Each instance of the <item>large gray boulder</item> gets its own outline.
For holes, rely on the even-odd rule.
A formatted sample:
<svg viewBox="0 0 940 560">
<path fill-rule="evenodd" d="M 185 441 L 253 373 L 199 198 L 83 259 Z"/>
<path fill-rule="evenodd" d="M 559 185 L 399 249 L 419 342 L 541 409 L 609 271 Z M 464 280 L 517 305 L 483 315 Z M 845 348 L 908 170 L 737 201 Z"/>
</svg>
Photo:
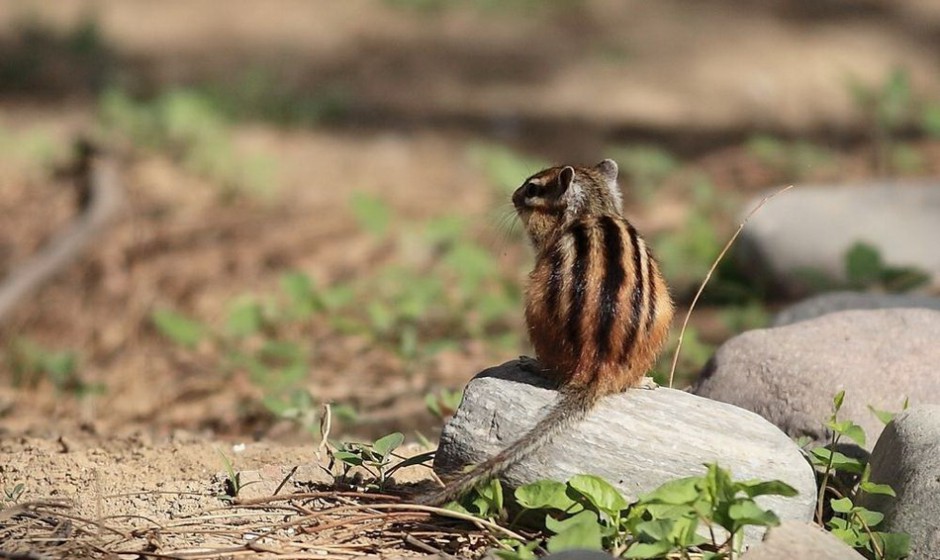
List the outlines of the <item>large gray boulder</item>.
<svg viewBox="0 0 940 560">
<path fill-rule="evenodd" d="M 832 312 L 850 310 L 903 308 L 925 308 L 940 311 L 940 298 L 923 295 L 891 294 L 855 292 L 832 292 L 809 298 L 784 308 L 775 315 L 771 325 L 775 327 L 782 326 L 818 317 Z"/>
<path fill-rule="evenodd" d="M 845 283 L 845 255 L 856 242 L 863 242 L 876 248 L 886 265 L 914 267 L 931 275 L 933 286 L 940 285 L 940 253 L 935 245 L 940 236 L 940 182 L 912 181 L 835 186 L 801 186 L 774 199 L 753 216 L 743 231 L 736 249 L 738 260 L 752 277 L 790 296 L 804 295 L 817 289 L 806 271 L 834 283 Z M 763 194 L 745 206 L 747 210 L 756 206 Z"/>
<path fill-rule="evenodd" d="M 691 390 L 694 394 L 735 405 L 760 414 L 792 437 L 808 436 L 819 442 L 828 439 L 824 423 L 831 416 L 832 396 L 844 388 L 846 395 L 840 418 L 853 420 L 864 428 L 868 437 L 865 448 L 871 448 L 884 426 L 868 409 L 869 405 L 881 410 L 900 411 L 906 398 L 913 404 L 940 403 L 940 386 L 937 382 L 940 349 L 940 311 L 921 309 L 885 309 L 838 312 L 783 327 L 748 331 L 725 342 L 706 366 Z"/>
<path fill-rule="evenodd" d="M 893 532 L 907 532 L 911 537 L 910 558 L 924 560 L 940 560 L 940 405 L 914 407 L 901 413 L 888 425 L 875 446 L 870 458 L 871 481 L 890 485 L 897 493 L 897 498 L 881 495 L 864 495 L 860 503 L 866 507 L 884 513 L 886 517 L 880 529 Z"/>
<path fill-rule="evenodd" d="M 543 479 L 564 481 L 580 473 L 599 475 L 613 484 L 631 501 L 673 479 L 704 474 L 703 463 L 715 462 L 731 471 L 734 479 L 780 479 L 800 491 L 796 498 L 769 496 L 758 498 L 760 503 L 776 512 L 783 519 L 807 520 L 812 518 L 816 487 L 813 472 L 794 443 L 785 434 L 764 419 L 746 410 L 667 388 L 653 390 L 637 389 L 604 398 L 583 422 L 509 469 L 502 478 L 510 488 Z M 481 462 L 506 447 L 531 428 L 558 396 L 543 379 L 520 369 L 515 361 L 481 372 L 466 386 L 463 399 L 453 419 L 445 426 L 435 461 L 435 470 L 446 475 L 468 464 Z M 751 542 L 757 542 L 762 532 L 756 529 L 745 536 Z"/>
<path fill-rule="evenodd" d="M 780 525 L 769 530 L 762 543 L 750 549 L 741 556 L 741 560 L 841 560 L 864 560 L 863 556 L 837 538 L 813 523 L 809 522 L 783 521 Z"/>
</svg>

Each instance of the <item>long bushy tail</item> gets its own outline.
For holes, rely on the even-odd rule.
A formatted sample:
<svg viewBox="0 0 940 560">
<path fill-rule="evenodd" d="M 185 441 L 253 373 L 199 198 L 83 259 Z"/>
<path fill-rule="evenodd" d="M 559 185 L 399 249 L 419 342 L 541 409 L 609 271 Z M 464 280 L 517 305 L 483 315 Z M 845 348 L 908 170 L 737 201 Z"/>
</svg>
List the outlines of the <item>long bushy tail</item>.
<svg viewBox="0 0 940 560">
<path fill-rule="evenodd" d="M 442 505 L 457 498 L 479 483 L 490 479 L 499 475 L 522 458 L 534 452 L 583 419 L 592 408 L 598 397 L 596 386 L 562 388 L 559 399 L 545 416 L 526 434 L 497 454 L 449 483 L 442 489 L 419 497 L 415 502 L 424 505 Z"/>
</svg>

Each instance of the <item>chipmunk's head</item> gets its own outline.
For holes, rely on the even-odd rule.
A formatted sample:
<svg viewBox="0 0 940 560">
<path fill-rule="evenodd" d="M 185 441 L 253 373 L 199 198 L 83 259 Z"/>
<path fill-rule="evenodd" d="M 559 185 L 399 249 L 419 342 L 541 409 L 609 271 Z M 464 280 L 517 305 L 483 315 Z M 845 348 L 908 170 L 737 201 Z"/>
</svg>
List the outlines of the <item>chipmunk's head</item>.
<svg viewBox="0 0 940 560">
<path fill-rule="evenodd" d="M 622 215 L 622 194 L 617 184 L 618 166 L 613 160 L 605 159 L 593 167 L 559 166 L 546 169 L 528 178 L 512 195 L 512 202 L 525 227 L 536 250 L 540 250 L 543 244 L 565 225 L 579 218 L 591 215 Z"/>
</svg>

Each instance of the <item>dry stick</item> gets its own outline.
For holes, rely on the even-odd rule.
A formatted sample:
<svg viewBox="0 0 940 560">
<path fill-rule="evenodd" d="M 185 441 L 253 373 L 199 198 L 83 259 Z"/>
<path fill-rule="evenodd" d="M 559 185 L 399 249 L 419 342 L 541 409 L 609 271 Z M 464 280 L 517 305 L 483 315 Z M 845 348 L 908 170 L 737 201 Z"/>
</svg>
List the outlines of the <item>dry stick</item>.
<svg viewBox="0 0 940 560">
<path fill-rule="evenodd" d="M 436 555 L 438 558 L 442 558 L 446 560 L 455 560 L 457 558 L 447 553 L 442 550 L 432 546 L 424 542 L 409 534 L 406 534 L 404 538 L 404 542 L 425 552 Z"/>
<path fill-rule="evenodd" d="M 122 201 L 122 195 L 117 164 L 113 161 L 91 153 L 82 155 L 87 158 L 87 177 L 79 177 L 79 181 L 87 181 L 90 198 L 87 208 L 66 230 L 59 233 L 37 255 L 20 267 L 13 270 L 0 284 L 0 323 L 4 320 L 18 304 L 22 303 L 33 292 L 78 258 L 117 213 Z"/>
<path fill-rule="evenodd" d="M 686 314 L 682 324 L 672 362 L 669 378 L 669 388 L 673 387 L 674 376 L 685 332 L 691 315 L 704 289 L 718 265 L 737 238 L 750 218 L 754 215 L 768 202 L 773 198 L 793 188 L 795 185 L 789 185 L 763 198 L 757 206 L 748 213 L 735 232 L 727 242 L 710 268 L 694 297 Z"/>
</svg>

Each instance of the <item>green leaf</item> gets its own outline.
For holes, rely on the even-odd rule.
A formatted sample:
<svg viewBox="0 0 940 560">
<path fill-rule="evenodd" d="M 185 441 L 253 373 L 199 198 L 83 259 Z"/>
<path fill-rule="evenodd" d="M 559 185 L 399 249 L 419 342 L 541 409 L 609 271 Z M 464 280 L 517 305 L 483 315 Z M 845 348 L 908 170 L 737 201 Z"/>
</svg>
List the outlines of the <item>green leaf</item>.
<svg viewBox="0 0 940 560">
<path fill-rule="evenodd" d="M 546 517 L 546 527 L 557 533 L 548 540 L 547 547 L 551 553 L 574 549 L 602 550 L 601 527 L 595 513 L 588 511 L 583 511 L 563 521 L 549 524 L 550 517 Z"/>
<path fill-rule="evenodd" d="M 361 456 L 355 453 L 344 451 L 337 451 L 333 452 L 334 459 L 335 458 L 349 465 L 356 466 L 360 466 L 363 464 L 363 460 Z"/>
<path fill-rule="evenodd" d="M 393 451 L 399 447 L 404 442 L 404 437 L 402 433 L 398 432 L 394 432 L 383 437 L 377 440 L 373 443 L 373 448 L 377 454 L 384 458 L 388 456 Z"/>
<path fill-rule="evenodd" d="M 892 421 L 895 417 L 896 413 L 891 412 L 877 409 L 870 405 L 868 405 L 868 408 L 871 412 L 874 415 L 884 424 L 886 425 Z"/>
<path fill-rule="evenodd" d="M 230 335 L 237 337 L 242 337 L 249 336 L 258 332 L 263 322 L 261 307 L 258 303 L 252 300 L 243 300 L 236 303 L 230 308 L 225 328 Z"/>
<path fill-rule="evenodd" d="M 838 412 L 841 408 L 844 401 L 845 394 L 845 390 L 840 390 L 833 398 L 833 407 L 835 412 Z"/>
<path fill-rule="evenodd" d="M 671 543 L 667 542 L 645 543 L 635 542 L 629 547 L 624 555 L 625 558 L 644 559 L 650 559 L 663 557 L 675 548 Z"/>
<path fill-rule="evenodd" d="M 877 540 L 882 551 L 884 560 L 897 560 L 907 557 L 910 552 L 910 535 L 903 533 L 896 533 L 874 532 L 874 539 Z"/>
<path fill-rule="evenodd" d="M 294 272 L 283 275 L 280 281 L 281 287 L 284 292 L 288 297 L 291 313 L 294 317 L 303 318 L 307 318 L 321 306 L 312 281 L 306 274 L 299 272 Z"/>
<path fill-rule="evenodd" d="M 846 472 L 854 474 L 862 474 L 864 467 L 864 463 L 858 459 L 851 458 L 837 451 L 832 451 L 824 447 L 818 447 L 811 450 L 810 454 L 821 462 L 821 466 L 826 466 L 831 459 L 833 468 L 838 471 Z"/>
<path fill-rule="evenodd" d="M 845 259 L 846 275 L 851 283 L 861 286 L 870 286 L 878 283 L 884 268 L 880 254 L 876 248 L 871 245 L 861 242 L 857 242 L 847 251 Z"/>
<path fill-rule="evenodd" d="M 155 310 L 151 318 L 154 325 L 161 334 L 176 343 L 189 348 L 195 347 L 203 338 L 206 332 L 206 328 L 202 324 L 187 318 L 181 314 L 171 310 L 165 309 Z"/>
<path fill-rule="evenodd" d="M 579 504 L 567 494 L 568 485 L 559 482 L 548 480 L 542 480 L 516 488 L 514 495 L 518 504 L 527 509 L 555 509 L 568 511 Z"/>
<path fill-rule="evenodd" d="M 688 477 L 669 481 L 641 498 L 641 502 L 646 502 L 678 505 L 683 504 L 690 504 L 698 498 L 700 492 L 697 486 L 701 479 L 698 477 Z"/>
<path fill-rule="evenodd" d="M 779 519 L 772 511 L 768 511 L 763 509 L 753 501 L 748 499 L 731 505 L 728 510 L 728 515 L 734 522 L 732 529 L 735 532 L 742 527 L 746 525 L 755 525 L 768 527 L 779 525 Z"/>
<path fill-rule="evenodd" d="M 886 484 L 878 484 L 866 481 L 859 484 L 859 489 L 864 492 L 870 494 L 886 495 L 896 497 L 896 493 L 890 485 Z"/>
<path fill-rule="evenodd" d="M 758 496 L 769 495 L 778 495 L 786 497 L 795 497 L 799 492 L 794 488 L 786 483 L 778 480 L 772 480 L 770 481 L 750 481 L 737 483 L 738 487 L 749 497 L 753 498 Z"/>
<path fill-rule="evenodd" d="M 875 527 L 883 521 L 884 517 L 882 513 L 869 510 L 867 508 L 856 506 L 853 510 L 853 514 L 863 521 L 865 525 L 869 528 Z"/>
<path fill-rule="evenodd" d="M 849 420 L 842 421 L 828 421 L 826 426 L 835 432 L 850 438 L 858 445 L 864 447 L 866 439 L 864 431 L 860 426 Z"/>
<path fill-rule="evenodd" d="M 475 490 L 476 495 L 472 501 L 473 506 L 478 510 L 480 516 L 486 518 L 492 518 L 498 516 L 501 512 L 503 508 L 504 502 L 501 483 L 498 478 L 494 478 L 485 483 L 476 487 Z"/>
<path fill-rule="evenodd" d="M 851 511 L 854 505 L 851 499 L 847 497 L 843 498 L 837 499 L 832 499 L 830 502 L 831 507 L 835 512 L 842 513 L 847 513 Z"/>
<path fill-rule="evenodd" d="M 351 199 L 350 204 L 353 213 L 360 227 L 376 237 L 382 237 L 386 234 L 391 217 L 391 212 L 386 202 L 373 195 L 359 192 L 354 194 Z"/>
<path fill-rule="evenodd" d="M 622 510 L 626 508 L 628 504 L 618 490 L 605 480 L 595 475 L 582 475 L 573 476 L 568 482 L 569 486 L 583 495 L 596 507 L 600 510 L 613 516 L 619 515 Z"/>
</svg>

